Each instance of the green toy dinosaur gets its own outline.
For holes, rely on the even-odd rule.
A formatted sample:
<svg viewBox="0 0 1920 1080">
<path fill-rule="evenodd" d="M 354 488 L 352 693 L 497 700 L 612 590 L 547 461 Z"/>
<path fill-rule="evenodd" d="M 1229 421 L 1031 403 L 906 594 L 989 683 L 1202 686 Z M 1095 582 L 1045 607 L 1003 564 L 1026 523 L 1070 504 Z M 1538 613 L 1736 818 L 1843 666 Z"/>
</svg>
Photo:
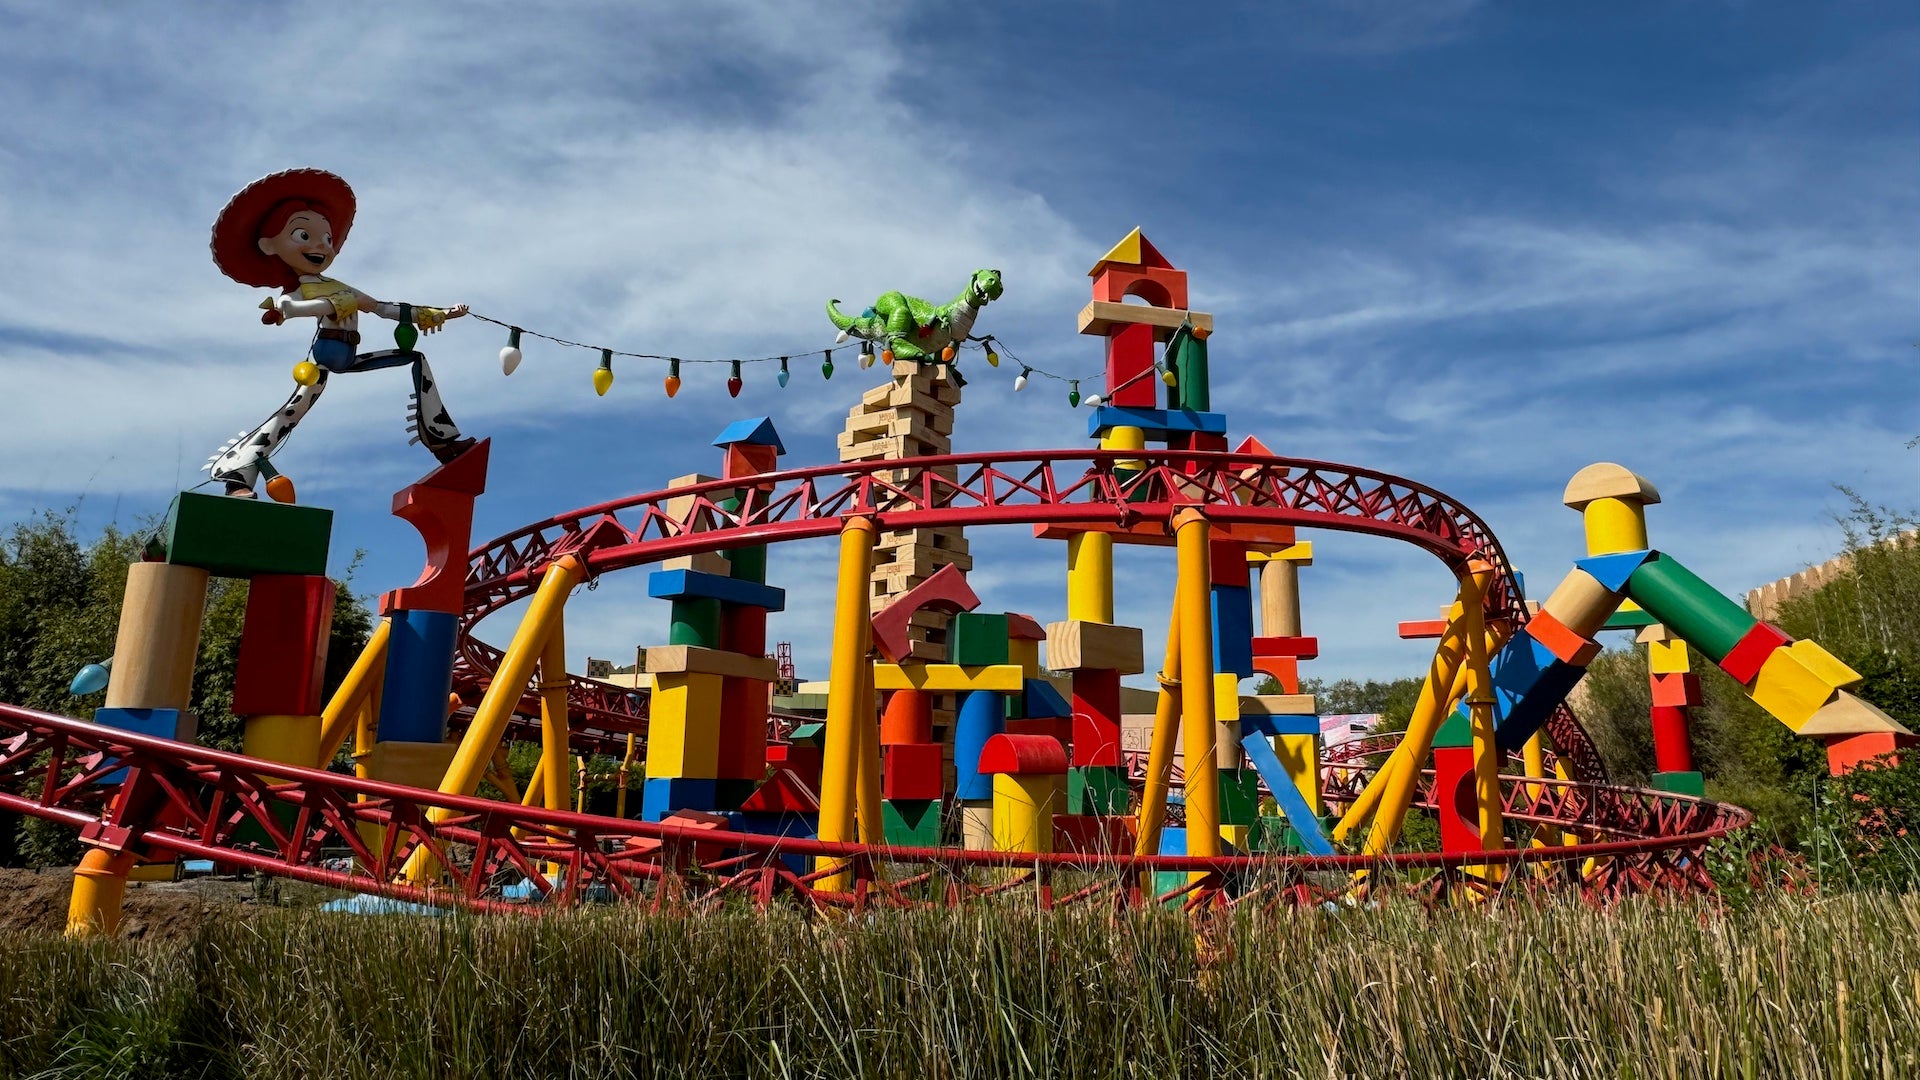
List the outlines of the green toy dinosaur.
<svg viewBox="0 0 1920 1080">
<path fill-rule="evenodd" d="M 1000 270 L 984 269 L 973 273 L 968 284 L 952 302 L 939 305 L 895 291 L 884 293 L 858 317 L 844 315 L 837 307 L 838 299 L 827 301 L 826 310 L 831 320 L 841 331 L 836 341 L 844 342 L 850 335 L 886 344 L 896 360 L 952 360 L 951 350 L 967 339 L 981 307 L 1002 295 L 1003 288 Z"/>
</svg>

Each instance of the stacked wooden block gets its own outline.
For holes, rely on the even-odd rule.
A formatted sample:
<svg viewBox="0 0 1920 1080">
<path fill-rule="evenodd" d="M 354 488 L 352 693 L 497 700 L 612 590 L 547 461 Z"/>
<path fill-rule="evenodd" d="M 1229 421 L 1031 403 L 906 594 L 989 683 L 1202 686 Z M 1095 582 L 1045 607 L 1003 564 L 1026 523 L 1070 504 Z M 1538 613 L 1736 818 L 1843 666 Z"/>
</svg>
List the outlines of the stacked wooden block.
<svg viewBox="0 0 1920 1080">
<path fill-rule="evenodd" d="M 859 405 L 849 412 L 846 429 L 839 438 L 841 462 L 861 462 L 945 455 L 950 453 L 955 409 L 962 396 L 948 366 L 902 361 L 894 363 L 889 382 L 865 392 Z M 966 571 L 973 566 L 963 528 L 949 528 L 886 531 L 878 534 L 871 586 L 871 609 L 876 615 L 946 564 Z M 923 611 L 915 616 L 910 634 L 913 660 L 946 661 L 947 614 Z M 918 470 L 904 468 L 880 473 L 881 480 L 906 487 L 917 478 Z M 956 474 L 950 466 L 935 469 L 950 479 Z M 885 495 L 875 496 L 884 511 Z"/>
</svg>

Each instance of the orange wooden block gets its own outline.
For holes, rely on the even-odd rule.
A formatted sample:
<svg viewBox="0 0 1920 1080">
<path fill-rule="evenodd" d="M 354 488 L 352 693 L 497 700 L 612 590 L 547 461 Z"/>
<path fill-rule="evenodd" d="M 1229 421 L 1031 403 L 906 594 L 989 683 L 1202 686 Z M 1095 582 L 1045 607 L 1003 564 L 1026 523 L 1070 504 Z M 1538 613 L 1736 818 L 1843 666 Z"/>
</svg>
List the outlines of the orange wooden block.
<svg viewBox="0 0 1920 1080">
<path fill-rule="evenodd" d="M 1600 644 L 1578 634 L 1544 610 L 1534 615 L 1525 626 L 1528 635 L 1545 647 L 1558 659 L 1574 666 L 1584 668 L 1600 650 Z"/>
<path fill-rule="evenodd" d="M 929 743 L 933 741 L 932 726 L 933 695 L 928 692 L 913 690 L 897 690 L 889 694 L 880 725 L 880 741 L 883 746 Z"/>
<path fill-rule="evenodd" d="M 1654 674 L 1650 676 L 1653 705 L 1659 707 L 1682 707 L 1701 704 L 1701 696 L 1698 674 L 1687 673 Z"/>
<path fill-rule="evenodd" d="M 1286 694 L 1299 694 L 1298 658 L 1288 656 L 1255 656 L 1254 661 L 1255 672 L 1271 675 L 1280 685 L 1282 692 Z"/>
</svg>

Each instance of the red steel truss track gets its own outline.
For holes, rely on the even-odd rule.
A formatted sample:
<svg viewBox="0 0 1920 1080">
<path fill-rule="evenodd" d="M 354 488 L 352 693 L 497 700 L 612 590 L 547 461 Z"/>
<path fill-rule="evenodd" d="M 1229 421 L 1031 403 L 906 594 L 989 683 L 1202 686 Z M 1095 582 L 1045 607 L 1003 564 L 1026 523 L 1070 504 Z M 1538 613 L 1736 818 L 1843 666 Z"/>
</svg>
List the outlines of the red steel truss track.
<svg viewBox="0 0 1920 1080">
<path fill-rule="evenodd" d="M 1492 564 L 1496 576 L 1487 593 L 1487 616 L 1521 626 L 1528 616 L 1509 563 L 1488 526 L 1469 509 L 1436 489 L 1382 472 L 1306 459 L 1226 452 L 1043 450 L 885 460 L 808 468 L 758 476 L 754 488 L 732 479 L 633 496 L 562 514 L 493 540 L 469 555 L 466 602 L 454 687 L 475 702 L 501 659 L 498 650 L 472 636 L 473 627 L 487 615 L 531 593 L 545 567 L 564 554 L 577 554 L 592 576 L 702 551 L 833 535 L 853 516 L 876 515 L 883 530 L 999 525 L 1107 526 L 1168 529 L 1176 512 L 1197 505 L 1218 525 L 1320 527 L 1410 542 L 1436 555 L 1457 575 L 1472 556 Z M 644 725 L 644 699 L 576 675 L 570 688 L 570 705 L 586 723 L 624 731 Z M 1549 735 L 1577 777 L 1605 778 L 1604 766 L 1571 713 L 1562 707 L 1548 723 Z M 724 509 L 719 500 L 738 494 L 738 509 Z"/>
<path fill-rule="evenodd" d="M 1442 867 L 1444 884 L 1462 864 L 1531 864 L 1599 901 L 1646 891 L 1695 891 L 1707 886 L 1705 846 L 1752 820 L 1746 810 L 1688 797 L 1588 783 L 1501 778 L 1507 820 L 1540 825 L 1579 841 L 1575 845 L 1464 854 L 1418 853 L 1385 857 L 1124 857 L 869 847 L 774 838 L 529 808 L 505 802 L 453 796 L 253 759 L 9 706 L 0 706 L 0 808 L 68 824 L 94 847 L 201 858 L 337 888 L 484 910 L 529 909 L 503 900 L 500 885 L 529 880 L 549 911 L 593 898 L 648 898 L 654 903 L 709 904 L 739 894 L 763 905 L 786 893 L 813 905 L 938 905 L 1030 888 L 1041 904 L 1151 902 L 1139 888 L 1140 870 L 1207 870 L 1248 903 L 1313 903 L 1344 887 L 1344 873 L 1363 868 Z M 849 894 L 821 894 L 810 887 L 817 873 L 794 873 L 781 864 L 780 855 L 846 857 L 857 881 Z M 445 883 L 431 888 L 403 884 L 398 871 L 419 850 L 448 868 Z M 99 813 L 99 782 L 120 767 L 128 772 L 106 817 Z M 329 852 L 349 857 L 340 869 L 319 865 Z M 1017 878 L 982 873 L 991 868 L 1032 871 Z M 1546 881 L 1540 874 L 1515 875 L 1513 881 Z M 442 822 L 429 819 L 435 809 L 453 812 Z"/>
</svg>

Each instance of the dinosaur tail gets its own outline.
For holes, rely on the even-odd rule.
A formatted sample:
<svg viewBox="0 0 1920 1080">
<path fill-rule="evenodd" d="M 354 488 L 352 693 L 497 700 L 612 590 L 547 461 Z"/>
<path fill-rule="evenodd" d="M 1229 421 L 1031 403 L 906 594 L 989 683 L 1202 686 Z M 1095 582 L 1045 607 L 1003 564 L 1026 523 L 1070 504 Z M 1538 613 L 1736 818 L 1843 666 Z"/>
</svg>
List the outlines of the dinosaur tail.
<svg viewBox="0 0 1920 1080">
<path fill-rule="evenodd" d="M 857 335 L 865 338 L 870 337 L 871 328 L 865 324 L 869 321 L 861 317 L 850 316 L 843 313 L 837 307 L 838 299 L 830 299 L 826 305 L 826 311 L 831 321 L 841 331 L 835 342 L 845 342 L 850 335 Z"/>
</svg>

